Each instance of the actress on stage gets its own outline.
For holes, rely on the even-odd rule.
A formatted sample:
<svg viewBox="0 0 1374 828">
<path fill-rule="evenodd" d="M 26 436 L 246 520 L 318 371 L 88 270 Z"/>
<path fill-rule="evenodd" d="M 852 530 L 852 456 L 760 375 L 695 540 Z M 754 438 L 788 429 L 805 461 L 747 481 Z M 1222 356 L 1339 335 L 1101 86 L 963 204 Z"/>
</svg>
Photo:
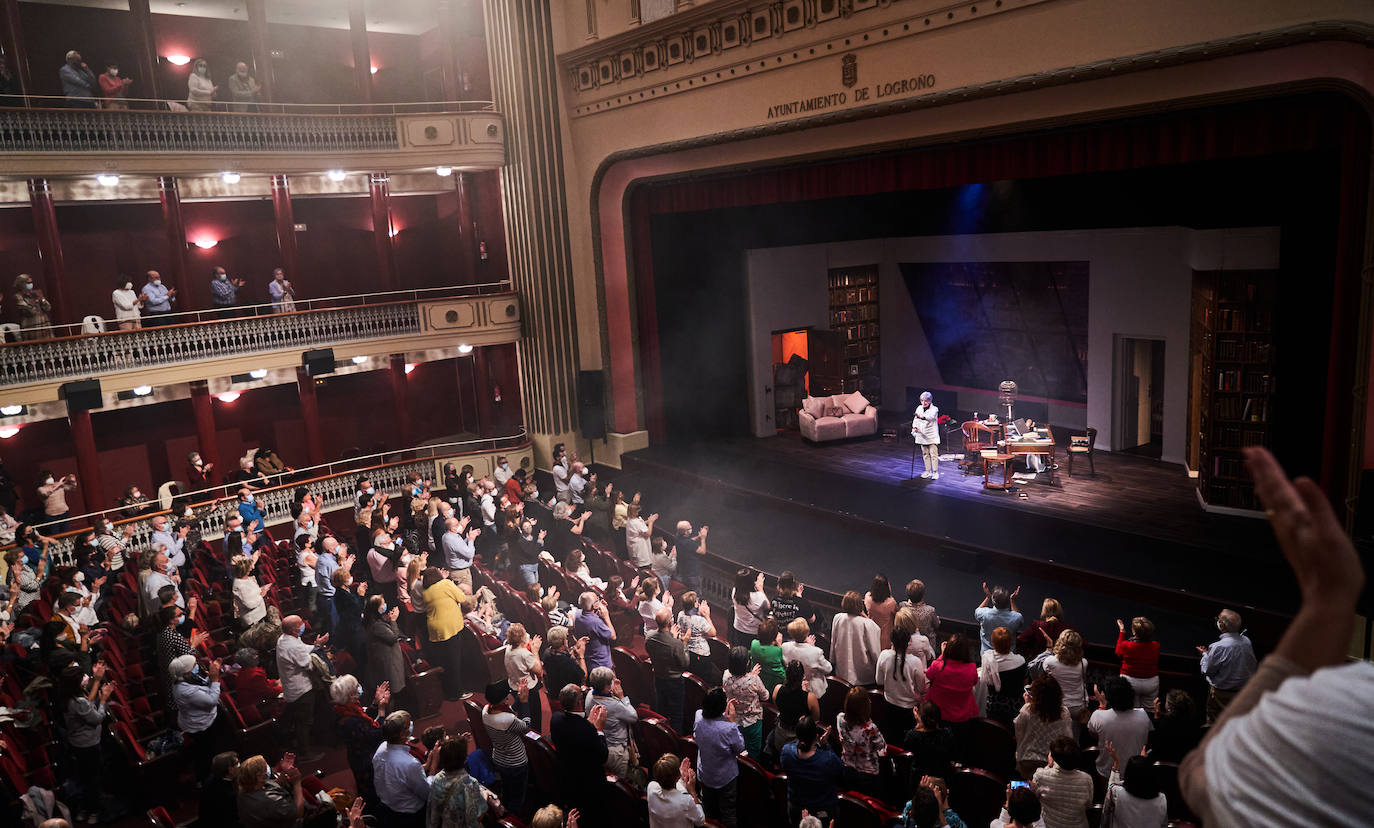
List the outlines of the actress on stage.
<svg viewBox="0 0 1374 828">
<path fill-rule="evenodd" d="M 921 394 L 920 403 L 914 414 L 911 434 L 916 444 L 921 448 L 925 470 L 920 477 L 924 479 L 939 479 L 938 466 L 940 437 L 938 425 L 939 409 L 933 405 L 932 395 L 928 390 Z"/>
</svg>

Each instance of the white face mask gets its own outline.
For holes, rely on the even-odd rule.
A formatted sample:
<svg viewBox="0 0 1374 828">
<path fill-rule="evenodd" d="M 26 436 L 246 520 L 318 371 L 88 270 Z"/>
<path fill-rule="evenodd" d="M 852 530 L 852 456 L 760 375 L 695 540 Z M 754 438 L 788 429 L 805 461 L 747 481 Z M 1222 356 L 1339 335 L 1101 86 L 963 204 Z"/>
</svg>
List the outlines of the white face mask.
<svg viewBox="0 0 1374 828">
<path fill-rule="evenodd" d="M 111 522 L 107 521 L 104 524 L 104 528 L 106 532 L 112 534 L 114 531 L 114 526 Z"/>
<path fill-rule="evenodd" d="M 26 291 L 32 291 L 36 288 L 35 287 L 34 283 L 27 283 L 25 287 Z"/>
<path fill-rule="evenodd" d="M 127 291 L 132 290 L 132 283 L 126 282 L 123 289 Z"/>
<path fill-rule="evenodd" d="M 78 572 L 73 575 L 74 582 L 79 584 L 84 582 L 85 578 L 84 573 Z"/>
<path fill-rule="evenodd" d="M 45 484 L 50 484 L 54 483 L 54 479 L 50 476 L 46 478 L 45 479 Z"/>
<path fill-rule="evenodd" d="M 119 73 L 119 69 L 113 68 L 108 71 L 112 77 L 118 77 Z"/>
<path fill-rule="evenodd" d="M 153 279 L 151 283 L 154 285 L 161 285 L 161 280 L 159 279 Z"/>
</svg>

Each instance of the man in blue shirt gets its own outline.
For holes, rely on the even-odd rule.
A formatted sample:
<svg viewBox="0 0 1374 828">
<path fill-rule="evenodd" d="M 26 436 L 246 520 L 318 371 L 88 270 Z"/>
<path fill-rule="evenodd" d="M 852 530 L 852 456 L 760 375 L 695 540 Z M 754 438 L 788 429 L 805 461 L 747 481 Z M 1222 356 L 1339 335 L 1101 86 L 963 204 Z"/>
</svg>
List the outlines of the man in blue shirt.
<svg viewBox="0 0 1374 828">
<path fill-rule="evenodd" d="M 336 590 L 331 580 L 333 573 L 347 562 L 351 565 L 351 559 L 347 552 L 347 547 L 331 535 L 321 541 L 315 567 L 316 583 L 319 598 L 316 619 L 322 632 L 331 632 L 337 621 L 337 612 L 333 599 Z"/>
<path fill-rule="evenodd" d="M 215 267 L 212 272 L 212 280 L 210 284 L 211 299 L 212 307 L 225 312 L 220 315 L 227 318 L 238 315 L 232 309 L 238 305 L 237 290 L 246 283 L 241 279 L 231 279 L 223 267 Z"/>
<path fill-rule="evenodd" d="M 160 275 L 156 270 L 149 270 L 146 274 L 147 281 L 139 293 L 144 300 L 143 310 L 145 317 L 150 316 L 171 313 L 172 305 L 176 300 L 176 290 L 163 285 Z"/>
<path fill-rule="evenodd" d="M 83 60 L 79 52 L 72 50 L 66 54 L 66 64 L 58 71 L 68 107 L 96 109 L 95 98 L 99 96 L 97 79 Z"/>
<path fill-rule="evenodd" d="M 736 826 L 736 800 L 738 769 L 737 756 L 745 751 L 745 745 L 741 731 L 734 722 L 735 714 L 733 701 L 728 701 L 723 688 L 714 688 L 706 694 L 702 708 L 696 714 L 693 734 L 698 746 L 697 774 L 703 807 L 708 818 L 717 819 L 730 828 Z"/>
<path fill-rule="evenodd" d="M 617 636 L 609 618 L 609 611 L 605 602 L 593 592 L 587 591 L 580 595 L 578 601 L 579 610 L 574 625 L 574 635 L 579 638 L 587 638 L 585 653 L 586 668 L 589 672 L 596 667 L 613 668 L 610 650 Z"/>
<path fill-rule="evenodd" d="M 995 586 L 990 591 L 985 581 L 982 585 L 985 596 L 974 612 L 975 620 L 980 624 L 980 655 L 993 648 L 989 637 L 997 627 L 1006 627 L 1014 642 L 1024 623 L 1024 619 L 1015 602 L 1020 590 L 1019 586 L 1009 594 L 1003 586 Z"/>
<path fill-rule="evenodd" d="M 262 503 L 254 498 L 252 491 L 246 487 L 239 490 L 238 512 L 243 519 L 243 525 L 246 530 L 256 533 L 261 533 L 265 527 L 265 513 Z"/>
<path fill-rule="evenodd" d="M 1242 618 L 1237 612 L 1224 608 L 1215 620 L 1221 634 L 1220 639 L 1207 647 L 1199 646 L 1201 672 L 1209 684 L 1207 707 L 1207 722 L 1211 725 L 1257 670 L 1257 661 L 1251 641 L 1242 632 Z"/>
<path fill-rule="evenodd" d="M 403 710 L 388 714 L 382 725 L 383 742 L 372 756 L 374 783 L 378 798 L 380 823 L 388 828 L 421 828 L 425 825 L 430 783 L 420 762 L 410 753 L 407 742 L 413 731 L 411 715 Z"/>
</svg>

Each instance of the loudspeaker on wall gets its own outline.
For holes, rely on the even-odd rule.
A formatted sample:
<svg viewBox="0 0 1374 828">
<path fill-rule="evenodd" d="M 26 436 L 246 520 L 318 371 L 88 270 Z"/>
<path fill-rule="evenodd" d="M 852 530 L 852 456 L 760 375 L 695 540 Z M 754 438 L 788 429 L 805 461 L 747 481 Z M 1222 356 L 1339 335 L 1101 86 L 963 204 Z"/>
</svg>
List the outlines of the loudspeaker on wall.
<svg viewBox="0 0 1374 828">
<path fill-rule="evenodd" d="M 66 400 L 68 413 L 98 409 L 103 407 L 103 397 L 99 380 L 91 379 L 63 383 L 59 389 L 59 397 Z"/>
<path fill-rule="evenodd" d="M 592 439 L 605 439 L 606 433 L 604 373 L 600 371 L 580 371 L 578 377 L 579 424 L 582 436 Z"/>
</svg>

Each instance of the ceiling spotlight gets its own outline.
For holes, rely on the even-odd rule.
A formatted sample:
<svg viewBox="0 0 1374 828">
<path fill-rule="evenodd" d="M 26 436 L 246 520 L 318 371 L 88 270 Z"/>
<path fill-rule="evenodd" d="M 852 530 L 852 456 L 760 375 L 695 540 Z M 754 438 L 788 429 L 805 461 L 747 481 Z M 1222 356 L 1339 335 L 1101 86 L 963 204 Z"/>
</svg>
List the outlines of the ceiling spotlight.
<svg viewBox="0 0 1374 828">
<path fill-rule="evenodd" d="M 195 246 L 201 249 L 206 250 L 214 248 L 218 244 L 218 240 L 209 238 L 201 238 L 194 241 Z"/>
<path fill-rule="evenodd" d="M 442 177 L 447 177 L 451 175 L 453 171 L 452 167 L 448 166 L 437 166 L 435 169 L 436 174 Z"/>
<path fill-rule="evenodd" d="M 265 378 L 269 372 L 265 369 L 256 369 L 249 372 L 250 378 L 257 380 Z"/>
<path fill-rule="evenodd" d="M 172 64 L 178 66 L 183 66 L 189 63 L 191 59 L 189 56 L 177 54 L 179 55 L 169 55 L 165 56 L 167 61 Z"/>
<path fill-rule="evenodd" d="M 411 373 L 416 367 L 416 363 L 406 363 L 404 367 L 404 371 L 407 375 Z"/>
<path fill-rule="evenodd" d="M 356 356 L 351 359 L 354 365 L 360 365 L 368 362 L 369 358 L 368 356 Z"/>
<path fill-rule="evenodd" d="M 7 426 L 5 427 L 0 427 L 0 439 L 8 439 L 16 435 L 21 430 L 16 426 Z"/>
<path fill-rule="evenodd" d="M 220 402 L 227 403 L 231 403 L 237 400 L 240 396 L 239 392 L 230 391 L 217 394 L 216 397 Z"/>
<path fill-rule="evenodd" d="M 470 354 L 473 350 L 473 346 L 469 344 L 463 343 L 458 346 L 458 353 L 464 355 Z"/>
<path fill-rule="evenodd" d="M 113 187 L 118 185 L 120 180 L 119 176 L 115 174 L 97 174 L 97 180 L 100 185 L 107 187 Z"/>
<path fill-rule="evenodd" d="M 241 176 L 237 172 L 228 171 L 221 173 L 221 177 L 224 183 L 231 184 L 236 184 L 240 182 Z"/>
<path fill-rule="evenodd" d="M 153 390 L 152 386 L 148 385 L 140 385 L 131 389 L 133 394 L 137 396 L 147 396 L 151 394 Z"/>
<path fill-rule="evenodd" d="M 327 174 L 330 180 L 334 182 L 342 182 L 346 177 L 345 171 L 340 170 L 330 170 Z"/>
<path fill-rule="evenodd" d="M 25 413 L 25 405 L 7 405 L 0 408 L 0 415 L 7 416 L 15 416 Z"/>
</svg>

